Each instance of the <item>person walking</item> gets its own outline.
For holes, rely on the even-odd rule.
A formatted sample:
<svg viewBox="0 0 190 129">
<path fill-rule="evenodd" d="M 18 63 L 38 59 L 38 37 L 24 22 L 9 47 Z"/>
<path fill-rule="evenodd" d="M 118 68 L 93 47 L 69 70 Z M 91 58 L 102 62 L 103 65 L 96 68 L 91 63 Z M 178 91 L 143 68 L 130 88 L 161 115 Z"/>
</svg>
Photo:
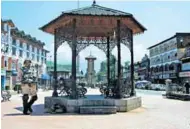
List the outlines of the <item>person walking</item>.
<svg viewBox="0 0 190 129">
<path fill-rule="evenodd" d="M 189 90 L 190 86 L 188 81 L 186 81 L 185 86 L 186 90 L 186 94 L 189 94 L 190 93 Z"/>
<path fill-rule="evenodd" d="M 31 67 L 31 61 L 29 60 L 25 60 L 24 63 L 23 67 L 21 68 L 22 72 L 22 76 L 21 85 L 22 91 L 23 97 L 22 95 L 23 105 L 23 113 L 24 115 L 28 115 L 32 113 L 33 112 L 32 107 L 33 103 L 38 99 L 37 95 L 36 80 L 34 75 L 34 71 Z M 29 102 L 28 103 L 29 97 L 30 95 L 31 97 L 31 98 Z"/>
</svg>

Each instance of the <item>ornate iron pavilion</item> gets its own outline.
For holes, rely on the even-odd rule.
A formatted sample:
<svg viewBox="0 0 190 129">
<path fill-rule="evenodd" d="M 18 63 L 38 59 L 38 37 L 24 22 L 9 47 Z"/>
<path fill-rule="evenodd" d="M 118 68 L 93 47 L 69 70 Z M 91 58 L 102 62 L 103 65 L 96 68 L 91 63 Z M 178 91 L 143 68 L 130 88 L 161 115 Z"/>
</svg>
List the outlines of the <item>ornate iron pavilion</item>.
<svg viewBox="0 0 190 129">
<path fill-rule="evenodd" d="M 110 82 L 110 67 L 109 69 L 110 63 L 109 64 L 110 53 L 116 45 L 117 46 L 118 52 L 118 70 L 117 83 L 116 90 L 117 94 L 116 98 L 122 98 L 120 81 L 121 79 L 121 54 L 120 50 L 121 48 L 120 44 L 122 43 L 128 47 L 130 51 L 131 55 L 131 82 L 132 88 L 131 95 L 134 95 L 134 69 L 133 65 L 134 61 L 133 57 L 133 35 L 143 33 L 146 29 L 134 18 L 132 14 L 104 7 L 97 5 L 95 0 L 91 6 L 64 12 L 59 16 L 45 25 L 40 28 L 41 30 L 50 34 L 54 35 L 54 81 L 55 79 L 53 95 L 54 97 L 58 96 L 57 89 L 58 82 L 57 81 L 57 50 L 61 44 L 66 42 L 68 43 L 72 50 L 72 98 L 77 99 L 78 97 L 76 93 L 76 57 L 79 53 L 82 50 L 91 44 L 98 47 L 100 49 L 106 54 L 107 58 L 107 73 L 108 87 Z"/>
</svg>

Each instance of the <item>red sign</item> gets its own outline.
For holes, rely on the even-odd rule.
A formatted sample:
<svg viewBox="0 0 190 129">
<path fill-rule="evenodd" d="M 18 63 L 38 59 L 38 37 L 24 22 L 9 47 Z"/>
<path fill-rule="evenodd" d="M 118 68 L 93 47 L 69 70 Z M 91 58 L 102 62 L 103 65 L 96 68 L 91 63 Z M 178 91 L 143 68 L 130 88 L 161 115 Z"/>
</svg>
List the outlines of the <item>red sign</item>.
<svg viewBox="0 0 190 129">
<path fill-rule="evenodd" d="M 190 72 L 180 72 L 179 75 L 179 77 L 190 77 Z"/>
</svg>

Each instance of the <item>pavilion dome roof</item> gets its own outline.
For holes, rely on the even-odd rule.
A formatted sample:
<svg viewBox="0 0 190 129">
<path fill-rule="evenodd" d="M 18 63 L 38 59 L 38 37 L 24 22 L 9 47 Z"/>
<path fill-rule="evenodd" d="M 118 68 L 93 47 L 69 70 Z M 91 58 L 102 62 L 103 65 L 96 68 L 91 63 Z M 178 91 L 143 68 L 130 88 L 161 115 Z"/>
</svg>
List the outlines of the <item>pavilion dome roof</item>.
<svg viewBox="0 0 190 129">
<path fill-rule="evenodd" d="M 73 19 L 77 19 L 76 25 L 78 29 L 77 32 L 79 37 L 105 37 L 109 33 L 114 33 L 113 30 L 117 25 L 117 20 L 120 19 L 123 25 L 128 27 L 132 30 L 133 34 L 138 34 L 143 33 L 147 29 L 142 25 L 134 18 L 132 14 L 114 9 L 109 8 L 98 5 L 94 2 L 92 2 L 94 3 L 90 6 L 85 7 L 62 12 L 58 17 L 52 20 L 48 23 L 41 27 L 39 28 L 43 31 L 54 35 L 56 27 L 57 28 L 61 28 L 66 30 L 69 35 L 71 35 L 72 31 L 72 23 Z M 87 30 L 89 31 L 84 31 L 83 29 Z"/>
<path fill-rule="evenodd" d="M 113 9 L 97 5 L 98 4 L 94 3 L 90 6 L 81 8 L 68 11 L 63 12 L 63 14 L 76 15 L 88 15 L 101 16 L 99 15 L 104 16 L 132 16 L 132 14 L 128 13 Z"/>
</svg>

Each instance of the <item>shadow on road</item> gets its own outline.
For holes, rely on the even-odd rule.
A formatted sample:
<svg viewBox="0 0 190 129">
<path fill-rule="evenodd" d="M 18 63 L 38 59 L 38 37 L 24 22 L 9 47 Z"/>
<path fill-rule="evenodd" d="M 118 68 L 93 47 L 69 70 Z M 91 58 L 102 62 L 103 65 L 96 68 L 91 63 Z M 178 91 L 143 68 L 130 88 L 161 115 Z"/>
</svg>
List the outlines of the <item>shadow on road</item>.
<svg viewBox="0 0 190 129">
<path fill-rule="evenodd" d="M 86 115 L 91 116 L 89 115 L 96 116 L 101 116 L 99 115 L 103 116 L 108 115 L 112 115 L 110 114 L 85 114 L 71 113 L 67 113 L 55 114 L 45 113 L 44 110 L 44 104 L 37 104 L 32 106 L 33 112 L 30 116 L 67 116 L 65 115 L 70 116 L 70 115 L 74 116 L 72 115 L 81 116 L 88 116 Z M 6 114 L 3 116 L 23 116 L 22 111 L 23 111 L 23 107 L 16 107 L 15 109 L 19 111 L 20 111 L 20 113 L 16 113 Z"/>
</svg>

